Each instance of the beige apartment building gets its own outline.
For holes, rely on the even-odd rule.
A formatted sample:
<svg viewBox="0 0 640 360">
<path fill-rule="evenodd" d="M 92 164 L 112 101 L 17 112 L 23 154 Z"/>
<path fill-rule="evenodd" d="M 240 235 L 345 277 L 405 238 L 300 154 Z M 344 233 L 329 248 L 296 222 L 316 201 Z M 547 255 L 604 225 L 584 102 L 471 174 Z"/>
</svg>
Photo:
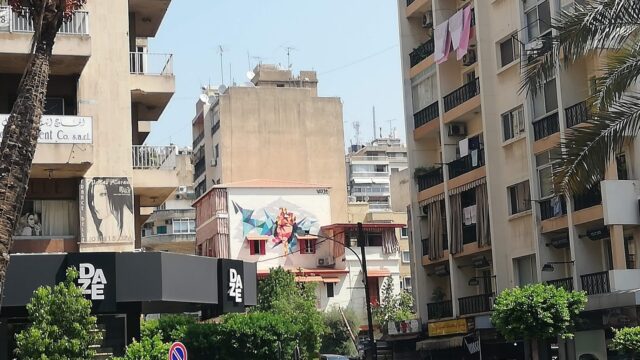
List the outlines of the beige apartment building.
<svg viewBox="0 0 640 360">
<path fill-rule="evenodd" d="M 598 58 L 587 58 L 566 69 L 560 69 L 535 98 L 521 92 L 521 69 L 541 46 L 540 37 L 551 34 L 550 21 L 560 9 L 571 10 L 572 0 L 398 0 L 408 151 L 410 170 L 417 179 L 411 187 L 411 236 L 413 269 L 413 287 L 420 319 L 427 324 L 429 341 L 418 344 L 418 349 L 437 358 L 439 349 L 463 353 L 470 348 L 461 345 L 460 337 L 470 335 L 480 338 L 483 356 L 521 356 L 524 351 L 523 343 L 503 343 L 489 322 L 493 299 L 504 289 L 538 281 L 587 292 L 589 301 L 582 316 L 588 324 L 578 328 L 574 340 L 561 341 L 544 349 L 564 359 L 577 359 L 586 354 L 607 359 L 607 343 L 611 336 L 610 328 L 637 324 L 637 293 L 640 286 L 636 249 L 640 240 L 637 184 L 640 166 L 636 142 L 632 141 L 615 159 L 601 184 L 584 195 L 569 197 L 552 192 L 551 177 L 555 148 L 563 134 L 588 118 L 585 100 L 590 93 L 590 83 L 598 71 Z"/>
<path fill-rule="evenodd" d="M 330 187 L 331 207 L 331 221 L 336 222 L 345 222 L 347 213 L 346 206 L 347 193 L 345 175 L 342 106 L 340 98 L 317 96 L 318 81 L 315 71 L 302 71 L 295 77 L 290 70 L 281 69 L 274 65 L 259 65 L 251 72 L 252 80 L 240 86 L 221 87 L 216 90 L 207 90 L 196 105 L 196 115 L 193 120 L 194 178 L 196 197 L 200 196 L 216 184 L 262 179 L 292 181 L 325 184 Z"/>
</svg>

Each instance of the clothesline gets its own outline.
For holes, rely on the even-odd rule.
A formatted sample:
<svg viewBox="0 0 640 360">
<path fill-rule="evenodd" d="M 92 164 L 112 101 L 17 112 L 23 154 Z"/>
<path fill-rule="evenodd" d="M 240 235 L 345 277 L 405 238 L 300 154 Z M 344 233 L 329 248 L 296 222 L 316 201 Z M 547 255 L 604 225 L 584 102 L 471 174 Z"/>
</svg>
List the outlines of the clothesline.
<svg viewBox="0 0 640 360">
<path fill-rule="evenodd" d="M 472 12 L 471 6 L 467 6 L 460 10 L 448 19 L 435 27 L 434 32 L 434 55 L 436 64 L 441 64 L 447 61 L 451 50 L 456 51 L 456 59 L 461 60 L 468 52 L 470 41 L 472 34 L 471 24 Z"/>
</svg>

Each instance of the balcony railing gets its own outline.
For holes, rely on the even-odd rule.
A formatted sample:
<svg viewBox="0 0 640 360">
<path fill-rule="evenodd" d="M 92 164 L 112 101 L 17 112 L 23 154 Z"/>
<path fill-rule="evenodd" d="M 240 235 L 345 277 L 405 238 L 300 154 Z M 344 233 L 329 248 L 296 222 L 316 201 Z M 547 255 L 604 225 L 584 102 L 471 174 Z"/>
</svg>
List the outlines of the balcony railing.
<svg viewBox="0 0 640 360">
<path fill-rule="evenodd" d="M 602 197 L 601 192 L 599 186 L 589 190 L 585 193 L 578 195 L 574 196 L 574 210 L 576 211 L 584 209 L 601 204 L 602 202 Z"/>
<path fill-rule="evenodd" d="M 388 161 L 390 158 L 386 156 L 351 156 L 350 159 L 352 162 L 355 161 L 367 161 L 384 162 Z"/>
<path fill-rule="evenodd" d="M 418 191 L 422 191 L 437 185 L 443 183 L 443 171 L 441 167 L 419 176 L 417 180 L 418 184 Z"/>
<path fill-rule="evenodd" d="M 573 278 L 571 277 L 566 277 L 568 278 L 564 278 L 552 280 L 547 281 L 547 284 L 552 285 L 558 288 L 562 288 L 570 292 L 574 290 L 573 282 Z"/>
<path fill-rule="evenodd" d="M 141 52 L 130 52 L 130 71 L 132 74 L 145 75 L 150 75 L 173 76 L 173 54 L 161 54 Z"/>
<path fill-rule="evenodd" d="M 555 112 L 533 123 L 534 133 L 534 139 L 536 141 L 549 136 L 555 133 L 559 132 L 559 119 L 558 114 L 559 113 Z"/>
<path fill-rule="evenodd" d="M 422 61 L 427 58 L 433 54 L 435 49 L 434 44 L 434 39 L 430 39 L 416 48 L 409 54 L 410 60 L 410 67 L 414 67 Z"/>
<path fill-rule="evenodd" d="M 586 292 L 588 295 L 592 295 L 608 293 L 610 292 L 609 271 L 604 271 L 602 272 L 593 273 L 591 274 L 581 275 L 582 290 Z"/>
<path fill-rule="evenodd" d="M 132 163 L 134 169 L 147 169 L 168 170 L 172 170 L 176 168 L 176 158 L 177 148 L 174 146 L 157 146 L 135 145 L 132 148 Z"/>
<path fill-rule="evenodd" d="M 389 173 L 387 172 L 353 172 L 351 176 L 355 178 L 370 177 L 389 177 Z"/>
<path fill-rule="evenodd" d="M 493 294 L 484 294 L 480 295 L 458 298 L 459 303 L 460 315 L 474 314 L 487 312 L 491 311 L 491 303 L 493 298 Z"/>
<path fill-rule="evenodd" d="M 570 128 L 576 125 L 584 122 L 588 120 L 588 109 L 586 104 L 586 100 L 565 109 L 565 113 L 566 123 L 567 128 Z"/>
<path fill-rule="evenodd" d="M 554 205 L 559 206 L 554 203 L 553 199 L 549 199 L 543 200 L 539 202 L 541 218 L 541 220 L 546 220 L 558 216 L 566 215 L 567 212 L 566 203 L 564 196 L 560 196 L 559 199 L 560 205 L 559 203 L 560 208 L 558 213 L 558 209 L 554 209 Z"/>
<path fill-rule="evenodd" d="M 211 131 L 211 135 L 213 136 L 220 128 L 220 121 L 218 121 L 212 126 Z"/>
<path fill-rule="evenodd" d="M 205 161 L 204 157 L 194 164 L 194 181 L 200 177 L 205 171 L 206 170 Z"/>
<path fill-rule="evenodd" d="M 0 32 L 4 31 L 15 32 L 25 32 L 29 33 L 34 32 L 34 28 L 29 9 L 24 7 L 21 12 L 16 12 L 7 6 L 0 6 L 0 13 L 10 13 L 10 16 L 3 21 L 0 17 Z M 86 11 L 76 11 L 68 21 L 63 22 L 58 32 L 59 34 L 66 35 L 89 35 L 89 13 Z"/>
<path fill-rule="evenodd" d="M 439 302 L 431 303 L 427 303 L 427 315 L 429 320 L 441 319 L 451 317 L 453 316 L 452 305 L 452 300 L 447 300 Z"/>
<path fill-rule="evenodd" d="M 414 125 L 416 129 L 425 124 L 433 120 L 438 118 L 439 114 L 439 108 L 438 101 L 435 102 L 414 114 Z"/>
<path fill-rule="evenodd" d="M 195 149 L 200 142 L 204 139 L 204 131 L 197 136 L 193 142 L 193 149 Z"/>
<path fill-rule="evenodd" d="M 480 94 L 480 83 L 479 78 L 475 78 L 472 82 L 467 83 L 450 93 L 444 97 L 444 108 L 445 112 L 449 111 Z"/>
<path fill-rule="evenodd" d="M 448 164 L 449 174 L 449 178 L 452 179 L 462 175 L 485 165 L 484 156 L 484 152 L 482 148 L 477 151 L 477 156 L 473 157 L 471 153 L 465 156 L 453 161 Z"/>
<path fill-rule="evenodd" d="M 204 146 L 201 146 L 193 155 L 193 163 L 197 163 L 205 157 L 205 153 Z"/>
</svg>

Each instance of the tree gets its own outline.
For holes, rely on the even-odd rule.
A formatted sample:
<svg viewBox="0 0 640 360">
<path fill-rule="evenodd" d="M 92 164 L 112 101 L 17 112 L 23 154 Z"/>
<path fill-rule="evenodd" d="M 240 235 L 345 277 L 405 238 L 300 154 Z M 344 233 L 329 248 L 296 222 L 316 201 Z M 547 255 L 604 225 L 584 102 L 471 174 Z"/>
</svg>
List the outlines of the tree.
<svg viewBox="0 0 640 360">
<path fill-rule="evenodd" d="M 127 346 L 126 352 L 124 357 L 115 357 L 111 360 L 166 360 L 168 355 L 171 344 L 163 342 L 159 333 L 151 337 L 142 337 L 140 343 L 134 340 L 131 344 Z"/>
<path fill-rule="evenodd" d="M 385 331 L 389 322 L 405 321 L 406 320 L 415 319 L 416 315 L 413 311 L 413 297 L 408 292 L 402 291 L 397 294 L 394 291 L 393 279 L 389 276 L 385 280 L 381 289 L 381 302 L 373 308 L 374 321 Z"/>
<path fill-rule="evenodd" d="M 564 150 L 561 155 L 554 176 L 554 184 L 563 193 L 580 193 L 592 187 L 601 180 L 610 161 L 623 149 L 629 138 L 638 135 L 640 127 L 640 93 L 632 87 L 640 76 L 640 44 L 637 40 L 640 33 L 640 3 L 636 0 L 587 0 L 584 5 L 577 3 L 568 11 L 561 11 L 553 25 L 557 35 L 540 37 L 543 45 L 538 51 L 528 51 L 522 89 L 534 96 L 548 80 L 554 77 L 558 66 L 566 68 L 589 55 L 599 56 L 604 64 L 600 70 L 602 75 L 594 80 L 595 92 L 588 101 L 589 119 L 583 127 L 575 128 L 566 133 L 561 145 Z"/>
<path fill-rule="evenodd" d="M 520 288 L 518 287 L 503 291 L 496 299 L 491 319 L 495 327 L 507 340 L 512 341 L 522 339 L 532 342 L 534 356 L 537 355 L 537 342 L 558 337 L 571 338 L 575 320 L 586 304 L 586 296 L 584 292 L 568 292 L 563 288 L 538 283 Z"/>
<path fill-rule="evenodd" d="M 24 4 L 28 7 L 35 30 L 32 40 L 31 57 L 19 85 L 16 99 L 5 127 L 0 147 L 0 295 L 4 289 L 4 285 L 12 241 L 12 234 L 15 229 L 25 196 L 40 129 L 40 120 L 43 112 L 49 74 L 49 62 L 52 54 L 55 38 L 62 23 L 85 4 L 85 0 L 9 0 L 9 4 L 18 12 Z"/>
<path fill-rule="evenodd" d="M 638 355 L 640 355 L 640 327 L 632 327 L 628 328 L 618 329 L 613 329 L 615 334 L 609 346 L 613 350 L 629 356 L 632 360 L 637 358 Z"/>
<path fill-rule="evenodd" d="M 352 340 L 348 329 L 345 323 L 339 308 L 333 308 L 324 314 L 324 322 L 326 330 L 322 338 L 322 342 L 320 352 L 330 354 L 338 354 L 352 356 L 357 355 L 357 350 Z M 357 331 L 358 325 L 357 315 L 352 310 L 348 309 L 343 312 L 352 331 Z"/>
<path fill-rule="evenodd" d="M 69 268 L 66 273 L 66 280 L 52 288 L 47 286 L 38 288 L 27 306 L 30 324 L 28 328 L 16 335 L 17 348 L 15 352 L 19 359 L 73 359 L 77 360 L 93 358 L 95 351 L 89 346 L 97 344 L 101 337 L 96 325 L 96 317 L 91 316 L 91 301 L 84 298 L 81 288 L 74 285 L 79 273 L 73 268 Z"/>
</svg>

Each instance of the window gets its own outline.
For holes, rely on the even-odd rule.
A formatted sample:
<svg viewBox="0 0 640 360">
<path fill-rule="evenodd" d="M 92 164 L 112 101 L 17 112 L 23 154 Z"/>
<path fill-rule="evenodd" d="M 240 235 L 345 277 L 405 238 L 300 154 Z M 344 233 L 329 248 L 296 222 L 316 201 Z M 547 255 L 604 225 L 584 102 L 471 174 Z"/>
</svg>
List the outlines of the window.
<svg viewBox="0 0 640 360">
<path fill-rule="evenodd" d="M 473 71 L 466 72 L 464 75 L 464 83 L 466 84 L 474 82 L 476 78 L 476 75 L 475 70 L 471 70 Z"/>
<path fill-rule="evenodd" d="M 407 227 L 403 227 L 402 229 L 401 227 L 401 237 L 406 238 L 408 237 L 408 229 Z"/>
<path fill-rule="evenodd" d="M 518 258 L 514 258 L 514 270 L 516 273 L 516 281 L 519 286 L 524 286 L 528 284 L 536 283 L 536 275 L 535 260 L 534 255 L 530 255 Z"/>
<path fill-rule="evenodd" d="M 22 211 L 18 220 L 14 234 L 16 236 L 74 236 L 77 231 L 78 209 L 77 202 L 72 200 L 25 200 L 22 207 Z"/>
<path fill-rule="evenodd" d="M 157 234 L 160 235 L 167 234 L 167 226 L 165 225 L 160 225 L 162 226 L 157 226 Z"/>
<path fill-rule="evenodd" d="M 266 240 L 249 240 L 250 250 L 250 255 L 265 255 L 266 253 Z"/>
<path fill-rule="evenodd" d="M 219 148 L 219 144 L 216 144 L 214 147 L 214 158 L 217 159 L 220 157 Z"/>
<path fill-rule="evenodd" d="M 45 100 L 44 115 L 65 115 L 65 102 L 63 98 L 51 97 L 46 97 Z"/>
<path fill-rule="evenodd" d="M 435 90 L 435 77 L 432 73 L 426 77 L 421 78 L 423 79 L 418 79 L 412 87 L 413 112 L 415 113 L 425 108 L 431 104 L 436 101 Z"/>
<path fill-rule="evenodd" d="M 376 165 L 375 168 L 375 172 L 387 172 L 387 168 L 386 165 Z"/>
<path fill-rule="evenodd" d="M 543 85 L 543 89 L 533 98 L 533 110 L 535 119 L 542 117 L 558 108 L 557 97 L 556 81 L 555 78 L 549 80 Z"/>
<path fill-rule="evenodd" d="M 525 129 L 524 120 L 524 112 L 522 106 L 514 109 L 501 115 L 502 119 L 503 127 L 504 141 L 517 137 L 524 133 Z"/>
<path fill-rule="evenodd" d="M 617 178 L 620 180 L 628 180 L 629 178 L 626 156 L 624 153 L 623 153 L 616 156 Z"/>
<path fill-rule="evenodd" d="M 382 246 L 382 233 L 377 233 L 367 232 L 366 235 L 366 246 Z"/>
<path fill-rule="evenodd" d="M 499 43 L 500 56 L 501 64 L 501 68 L 513 62 L 519 58 L 519 49 L 517 39 L 517 33 L 514 33 L 506 39 Z"/>
<path fill-rule="evenodd" d="M 327 298 L 331 298 L 334 297 L 334 284 L 332 283 L 328 283 L 324 284 L 326 285 L 327 294 Z"/>
<path fill-rule="evenodd" d="M 403 288 L 408 291 L 411 290 L 412 286 L 412 284 L 411 277 L 404 277 L 403 280 Z"/>
<path fill-rule="evenodd" d="M 315 254 L 316 252 L 316 239 L 301 239 L 300 242 L 300 253 L 303 254 Z"/>
<path fill-rule="evenodd" d="M 559 157 L 558 149 L 553 149 L 536 155 L 536 163 L 539 187 L 540 189 L 540 195 L 541 199 L 545 199 L 554 195 L 552 180 L 553 172 L 553 167 Z"/>
<path fill-rule="evenodd" d="M 529 184 L 528 180 L 509 187 L 508 188 L 509 197 L 510 205 L 510 213 L 511 215 L 523 212 L 531 209 L 530 191 Z"/>
<path fill-rule="evenodd" d="M 406 250 L 403 250 L 402 253 L 402 263 L 410 263 L 411 259 L 410 251 Z"/>
<path fill-rule="evenodd" d="M 551 18 L 549 2 L 548 0 L 541 1 L 539 0 L 526 0 L 524 5 L 527 28 L 528 41 L 531 41 L 551 30 Z"/>
<path fill-rule="evenodd" d="M 196 220 L 192 219 L 182 218 L 184 219 L 174 219 L 172 220 L 173 224 L 173 233 L 176 234 L 191 234 L 195 233 L 195 221 Z"/>
</svg>

